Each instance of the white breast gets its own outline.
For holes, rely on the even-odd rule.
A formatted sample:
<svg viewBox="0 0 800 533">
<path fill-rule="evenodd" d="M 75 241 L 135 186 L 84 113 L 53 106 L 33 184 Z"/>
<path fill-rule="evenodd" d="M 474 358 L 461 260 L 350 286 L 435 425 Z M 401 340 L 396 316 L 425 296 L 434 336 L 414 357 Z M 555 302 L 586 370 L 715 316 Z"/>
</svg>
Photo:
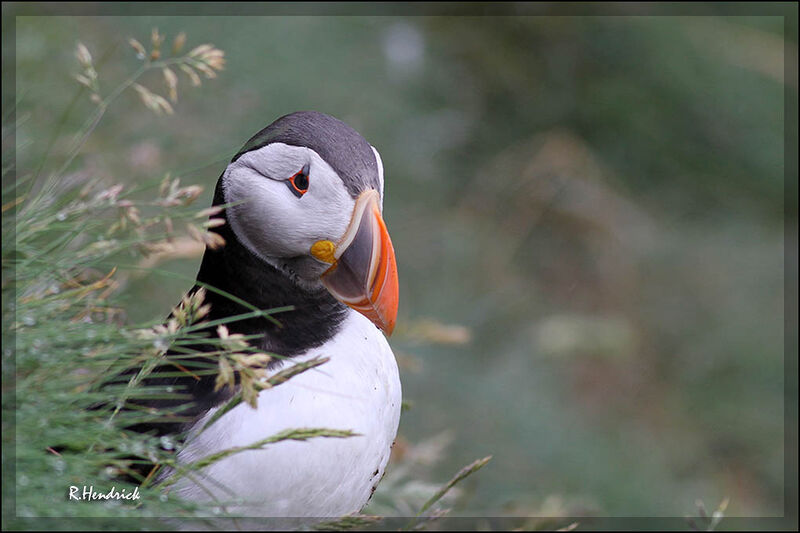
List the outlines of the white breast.
<svg viewBox="0 0 800 533">
<path fill-rule="evenodd" d="M 316 438 L 305 442 L 285 441 L 269 445 L 260 450 L 243 451 L 213 464 L 194 476 L 194 481 L 184 477 L 172 488 L 183 498 L 195 501 L 218 500 L 225 503 L 238 499 L 244 503 L 225 507 L 228 511 L 241 516 L 336 517 L 358 511 L 365 505 L 383 474 L 398 427 L 401 403 L 401 388 L 395 358 L 384 336 L 367 318 L 350 310 L 339 333 L 324 345 L 293 359 L 299 361 L 318 356 L 330 357 L 329 362 L 291 378 L 288 382 L 260 393 L 256 410 L 242 403 L 194 438 L 195 433 L 217 409 L 211 411 L 194 426 L 187 446 L 178 454 L 179 462 L 188 463 L 229 448 L 248 445 L 286 429 L 299 428 L 349 429 L 361 435 L 347 438 Z"/>
</svg>

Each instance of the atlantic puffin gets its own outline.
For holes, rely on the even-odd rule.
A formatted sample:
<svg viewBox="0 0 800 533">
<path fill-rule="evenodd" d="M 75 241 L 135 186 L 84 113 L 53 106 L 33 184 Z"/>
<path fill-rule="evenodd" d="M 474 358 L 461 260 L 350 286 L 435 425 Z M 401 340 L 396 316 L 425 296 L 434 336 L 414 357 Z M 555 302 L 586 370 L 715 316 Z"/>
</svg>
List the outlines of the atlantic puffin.
<svg viewBox="0 0 800 533">
<path fill-rule="evenodd" d="M 165 386 L 189 396 L 189 401 L 173 399 L 154 400 L 147 405 L 172 408 L 180 421 L 165 420 L 139 430 L 154 429 L 159 435 L 188 434 L 186 445 L 177 452 L 177 462 L 187 464 L 226 449 L 250 445 L 284 430 L 298 428 L 348 429 L 359 435 L 343 439 L 319 438 L 301 442 L 285 441 L 231 455 L 190 476 L 181 477 L 169 490 L 186 500 L 236 502 L 226 510 L 241 516 L 306 517 L 338 517 L 362 510 L 384 473 L 399 423 L 401 407 L 401 387 L 396 360 L 386 338 L 394 328 L 398 303 L 398 278 L 393 246 L 382 216 L 384 173 L 380 153 L 348 124 L 321 112 L 305 111 L 284 115 L 253 136 L 232 159 L 216 183 L 213 206 L 227 206 L 220 216 L 226 223 L 212 229 L 226 241 L 223 247 L 205 249 L 194 290 L 209 286 L 205 299 L 211 306 L 208 321 L 245 314 L 251 310 L 236 301 L 240 299 L 263 311 L 291 305 L 293 309 L 274 316 L 278 324 L 261 316 L 226 323 L 229 332 L 248 335 L 252 346 L 288 359 L 273 359 L 271 369 L 321 356 L 330 360 L 276 387 L 259 392 L 256 409 L 242 402 L 201 432 L 202 428 L 233 394 L 229 387 L 214 391 L 215 375 L 152 374 L 147 384 Z M 202 352 L 218 349 L 199 342 L 194 348 Z M 168 478 L 171 472 L 164 469 L 159 478 Z"/>
</svg>

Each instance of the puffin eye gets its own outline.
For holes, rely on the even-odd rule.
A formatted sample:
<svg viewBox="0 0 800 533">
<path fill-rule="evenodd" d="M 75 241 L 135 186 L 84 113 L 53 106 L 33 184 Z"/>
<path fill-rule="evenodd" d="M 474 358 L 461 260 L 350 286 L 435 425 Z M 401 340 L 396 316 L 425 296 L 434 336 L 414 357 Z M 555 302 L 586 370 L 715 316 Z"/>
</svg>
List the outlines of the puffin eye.
<svg viewBox="0 0 800 533">
<path fill-rule="evenodd" d="M 303 196 L 308 190 L 309 184 L 308 167 L 306 164 L 303 169 L 291 177 L 286 182 L 291 191 L 299 198 Z"/>
</svg>

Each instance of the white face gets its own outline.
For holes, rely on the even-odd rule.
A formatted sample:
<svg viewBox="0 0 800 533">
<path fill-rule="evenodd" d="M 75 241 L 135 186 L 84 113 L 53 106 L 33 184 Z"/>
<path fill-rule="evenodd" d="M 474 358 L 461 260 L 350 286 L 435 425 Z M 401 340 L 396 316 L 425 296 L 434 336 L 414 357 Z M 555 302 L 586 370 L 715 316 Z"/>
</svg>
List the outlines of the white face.
<svg viewBox="0 0 800 533">
<path fill-rule="evenodd" d="M 310 256 L 310 247 L 318 240 L 338 241 L 345 232 L 350 222 L 355 204 L 339 175 L 314 151 L 305 147 L 292 146 L 281 143 L 273 143 L 259 149 L 244 153 L 224 171 L 222 184 L 225 202 L 238 204 L 227 209 L 227 218 L 238 238 L 255 255 L 306 283 L 316 285 L 319 277 L 330 265 L 321 262 Z M 305 167 L 308 173 L 308 190 L 300 198 L 293 193 L 287 181 Z M 381 202 L 383 197 L 383 171 L 380 157 L 373 147 L 379 170 Z"/>
</svg>

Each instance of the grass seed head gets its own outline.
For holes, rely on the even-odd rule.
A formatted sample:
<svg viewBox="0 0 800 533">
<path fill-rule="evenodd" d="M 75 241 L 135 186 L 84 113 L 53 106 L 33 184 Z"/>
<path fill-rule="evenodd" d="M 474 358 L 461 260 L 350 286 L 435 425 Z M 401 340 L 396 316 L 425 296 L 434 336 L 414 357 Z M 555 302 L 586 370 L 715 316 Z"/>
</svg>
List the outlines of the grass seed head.
<svg viewBox="0 0 800 533">
<path fill-rule="evenodd" d="M 186 40 L 186 36 L 185 32 L 181 32 L 176 35 L 173 44 L 172 51 L 173 55 L 177 55 L 183 48 L 185 44 Z"/>
<path fill-rule="evenodd" d="M 131 38 L 127 41 L 136 53 L 138 59 L 143 60 L 147 56 L 146 50 L 142 44 L 138 40 Z"/>
<path fill-rule="evenodd" d="M 185 64 L 180 64 L 179 67 L 189 78 L 193 86 L 200 86 L 202 82 L 200 77 L 189 65 Z"/>
<path fill-rule="evenodd" d="M 172 70 L 165 66 L 162 70 L 163 76 L 167 87 L 170 100 L 174 103 L 177 102 L 177 89 L 178 79 L 176 74 Z"/>
<path fill-rule="evenodd" d="M 82 67 L 86 69 L 90 68 L 92 65 L 92 57 L 87 47 L 82 43 L 78 41 L 76 48 L 75 55 Z"/>
</svg>

